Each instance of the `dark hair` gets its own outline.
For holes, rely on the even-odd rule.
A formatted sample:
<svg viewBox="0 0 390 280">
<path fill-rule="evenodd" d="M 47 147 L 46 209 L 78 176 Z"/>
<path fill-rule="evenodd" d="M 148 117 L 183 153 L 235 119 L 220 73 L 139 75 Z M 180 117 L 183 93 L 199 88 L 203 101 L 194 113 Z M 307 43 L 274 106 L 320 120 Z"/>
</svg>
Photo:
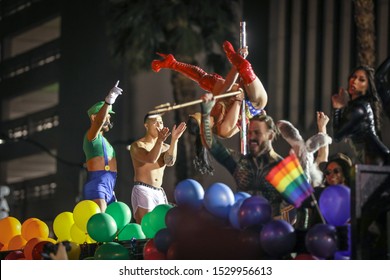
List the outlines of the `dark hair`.
<svg viewBox="0 0 390 280">
<path fill-rule="evenodd" d="M 367 92 L 365 96 L 368 100 L 373 110 L 375 122 L 375 128 L 378 135 L 380 135 L 382 119 L 381 120 L 383 110 L 381 102 L 378 95 L 375 83 L 375 70 L 371 67 L 365 65 L 361 65 L 357 67 L 349 74 L 348 81 L 349 81 L 356 71 L 361 70 L 365 72 L 368 80 L 368 88 Z"/>
<path fill-rule="evenodd" d="M 337 153 L 329 158 L 328 162 L 326 162 L 324 169 L 326 169 L 330 163 L 334 162 L 338 164 L 341 168 L 345 179 L 345 184 L 350 187 L 351 180 L 351 176 L 352 162 L 350 158 L 346 155 L 342 153 Z"/>
<path fill-rule="evenodd" d="M 264 114 L 258 114 L 250 119 L 250 121 L 258 121 L 266 123 L 267 127 L 275 133 L 275 136 L 279 135 L 280 132 L 277 126 L 276 126 L 274 121 L 271 116 Z"/>
<path fill-rule="evenodd" d="M 149 114 L 149 113 L 145 115 L 144 118 L 144 123 L 146 123 L 148 119 L 152 118 L 152 116 L 157 116 L 155 117 L 160 116 L 161 118 L 162 114 Z"/>
</svg>

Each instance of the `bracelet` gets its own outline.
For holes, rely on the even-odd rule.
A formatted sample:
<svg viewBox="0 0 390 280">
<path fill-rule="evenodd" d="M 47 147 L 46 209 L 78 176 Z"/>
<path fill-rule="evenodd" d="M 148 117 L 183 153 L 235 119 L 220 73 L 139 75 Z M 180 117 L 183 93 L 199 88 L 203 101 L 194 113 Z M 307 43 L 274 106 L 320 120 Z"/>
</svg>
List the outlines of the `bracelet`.
<svg viewBox="0 0 390 280">
<path fill-rule="evenodd" d="M 108 106 L 113 105 L 111 104 L 106 101 L 105 100 L 105 104 L 110 105 Z"/>
</svg>

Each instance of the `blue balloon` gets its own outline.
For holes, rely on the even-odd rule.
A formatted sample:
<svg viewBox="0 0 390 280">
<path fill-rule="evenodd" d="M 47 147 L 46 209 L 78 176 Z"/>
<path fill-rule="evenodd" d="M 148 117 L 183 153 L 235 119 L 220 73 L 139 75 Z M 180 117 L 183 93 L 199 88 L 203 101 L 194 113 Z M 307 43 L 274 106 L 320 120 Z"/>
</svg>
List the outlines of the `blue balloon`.
<svg viewBox="0 0 390 280">
<path fill-rule="evenodd" d="M 272 214 L 272 210 L 268 200 L 260 196 L 252 196 L 244 200 L 238 212 L 239 225 L 243 229 L 250 227 L 259 227 L 264 224 L 270 221 Z"/>
<path fill-rule="evenodd" d="M 350 190 L 348 187 L 341 185 L 333 185 L 325 188 L 322 192 L 320 196 L 319 202 L 319 206 L 322 214 L 327 222 L 328 223 L 335 226 L 341 226 L 346 224 L 350 220 L 351 216 L 351 201 Z"/>
<path fill-rule="evenodd" d="M 251 195 L 249 193 L 245 192 L 237 192 L 235 193 L 234 194 L 235 200 L 236 202 L 243 199 L 251 197 Z"/>
<path fill-rule="evenodd" d="M 229 214 L 229 221 L 232 227 L 238 229 L 240 229 L 239 218 L 238 216 L 238 212 L 244 200 L 245 199 L 241 199 L 241 200 L 236 201 L 230 209 Z"/>
<path fill-rule="evenodd" d="M 173 238 L 170 232 L 167 228 L 166 228 L 159 230 L 155 235 L 154 240 L 154 244 L 158 251 L 159 251 L 162 253 L 166 253 L 168 250 L 170 246 L 173 241 Z"/>
<path fill-rule="evenodd" d="M 281 257 L 292 252 L 295 246 L 296 242 L 296 234 L 294 229 L 291 224 L 283 220 L 273 220 L 264 225 L 260 233 L 260 242 L 263 250 L 271 256 L 276 257 Z"/>
<path fill-rule="evenodd" d="M 177 205 L 199 210 L 203 204 L 204 193 L 205 193 L 203 188 L 201 184 L 195 180 L 191 179 L 185 179 L 177 184 L 174 193 L 174 197 Z"/>
<path fill-rule="evenodd" d="M 203 202 L 206 209 L 211 213 L 217 217 L 227 219 L 229 214 L 230 208 L 234 203 L 234 195 L 232 190 L 226 184 L 220 183 L 215 183 L 206 189 L 204 196 L 204 200 Z"/>
<path fill-rule="evenodd" d="M 305 238 L 305 244 L 308 251 L 313 255 L 320 258 L 328 258 L 333 255 L 338 250 L 337 241 L 337 233 L 336 229 L 333 225 L 325 224 L 316 224 L 311 228 L 307 231 Z"/>
</svg>

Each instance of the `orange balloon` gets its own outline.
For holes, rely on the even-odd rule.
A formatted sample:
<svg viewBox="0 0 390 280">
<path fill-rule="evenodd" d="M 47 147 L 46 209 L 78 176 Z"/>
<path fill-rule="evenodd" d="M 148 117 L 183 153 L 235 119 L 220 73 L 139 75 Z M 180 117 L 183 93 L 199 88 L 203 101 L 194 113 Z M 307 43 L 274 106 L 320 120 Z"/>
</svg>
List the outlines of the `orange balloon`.
<svg viewBox="0 0 390 280">
<path fill-rule="evenodd" d="M 31 240 L 29 239 L 37 237 L 42 238 L 48 238 L 49 234 L 49 228 L 46 223 L 38 219 L 34 219 L 27 223 L 23 223 L 22 228 L 22 236 L 27 240 Z"/>
<path fill-rule="evenodd" d="M 0 220 L 0 243 L 2 243 L 5 247 L 11 239 L 12 238 L 16 235 L 20 235 L 21 233 L 21 224 L 19 220 L 14 217 L 9 216 Z M 4 248 L 1 249 L 4 251 Z"/>
<path fill-rule="evenodd" d="M 23 250 L 25 257 L 28 260 L 32 260 L 33 258 L 33 250 L 35 246 L 36 245 L 40 242 L 42 241 L 46 241 L 42 238 L 33 238 L 29 240 L 28 240 Z"/>
<path fill-rule="evenodd" d="M 22 223 L 21 231 L 21 235 L 27 240 L 29 239 L 26 238 L 27 234 L 28 224 L 33 221 L 37 221 L 40 219 L 36 218 L 29 218 Z"/>
<path fill-rule="evenodd" d="M 21 236 L 23 235 L 16 235 L 9 241 L 8 246 L 8 250 L 19 250 L 23 248 L 26 245 L 27 241 Z"/>
</svg>

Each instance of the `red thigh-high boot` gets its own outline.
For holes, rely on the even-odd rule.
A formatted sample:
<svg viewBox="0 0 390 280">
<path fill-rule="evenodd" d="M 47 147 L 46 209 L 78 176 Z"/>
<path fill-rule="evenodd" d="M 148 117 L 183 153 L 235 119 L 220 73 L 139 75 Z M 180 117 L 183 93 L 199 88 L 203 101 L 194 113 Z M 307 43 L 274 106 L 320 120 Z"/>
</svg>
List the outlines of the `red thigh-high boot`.
<svg viewBox="0 0 390 280">
<path fill-rule="evenodd" d="M 172 54 L 166 54 L 156 53 L 164 59 L 160 60 L 153 60 L 151 66 L 154 72 L 159 72 L 163 68 L 171 69 L 180 73 L 184 75 L 194 81 L 198 83 L 201 88 L 207 91 L 211 92 L 214 86 L 217 81 L 222 79 L 222 77 L 216 74 L 209 74 L 202 69 L 200 67 L 180 62 L 176 61 L 176 60 Z"/>
<path fill-rule="evenodd" d="M 231 43 L 227 41 L 226 40 L 223 44 L 223 48 L 231 64 L 235 66 L 240 76 L 246 85 L 250 84 L 252 82 L 256 79 L 256 75 L 253 70 L 251 64 L 239 54 L 235 52 L 235 51 Z"/>
</svg>

